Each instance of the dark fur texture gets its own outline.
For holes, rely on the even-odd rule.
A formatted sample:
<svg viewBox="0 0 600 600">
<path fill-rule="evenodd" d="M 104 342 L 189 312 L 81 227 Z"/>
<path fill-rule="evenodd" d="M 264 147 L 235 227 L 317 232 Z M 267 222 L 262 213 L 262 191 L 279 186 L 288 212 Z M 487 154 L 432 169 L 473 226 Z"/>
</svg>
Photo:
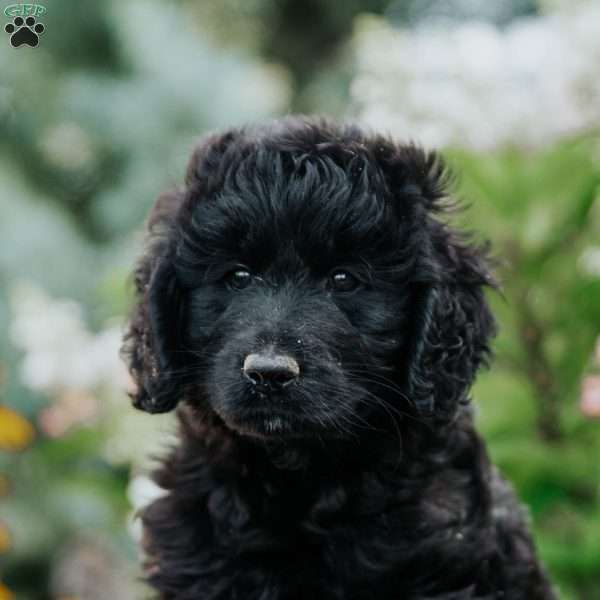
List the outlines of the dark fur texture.
<svg viewBox="0 0 600 600">
<path fill-rule="evenodd" d="M 488 358 L 495 325 L 483 289 L 494 284 L 484 250 L 444 222 L 448 207 L 446 170 L 437 154 L 320 120 L 289 118 L 266 126 L 234 130 L 207 138 L 192 155 L 184 187 L 159 199 L 151 216 L 149 246 L 136 272 L 138 299 L 124 347 L 137 388 L 134 405 L 150 412 L 164 412 L 179 404 L 180 441 L 155 477 L 168 494 L 143 511 L 148 580 L 164 600 L 492 600 L 538 600 L 555 598 L 536 556 L 521 510 L 510 489 L 490 464 L 483 443 L 473 428 L 468 393 L 478 369 Z M 278 394 L 262 394 L 241 374 L 245 356 L 269 347 L 294 358 L 300 366 L 300 377 Z M 347 289 L 336 288 L 331 275 L 343 269 L 351 284 Z M 250 285 L 236 286 L 241 269 Z"/>
</svg>

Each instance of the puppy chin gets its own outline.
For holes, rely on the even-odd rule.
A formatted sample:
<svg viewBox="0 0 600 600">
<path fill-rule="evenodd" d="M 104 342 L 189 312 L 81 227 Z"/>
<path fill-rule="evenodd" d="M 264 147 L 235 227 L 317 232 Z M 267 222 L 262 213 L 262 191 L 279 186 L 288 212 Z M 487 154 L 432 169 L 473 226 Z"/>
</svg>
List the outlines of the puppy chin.
<svg viewBox="0 0 600 600">
<path fill-rule="evenodd" d="M 246 436 L 266 439 L 270 438 L 295 437 L 299 437 L 300 429 L 289 416 L 280 414 L 270 414 L 266 412 L 262 412 L 251 415 L 248 415 L 241 419 L 231 422 L 230 425 L 239 433 Z"/>
<path fill-rule="evenodd" d="M 291 412 L 285 412 L 280 410 L 258 409 L 250 409 L 232 412 L 221 409 L 216 412 L 229 428 L 244 436 L 262 439 L 278 439 L 287 438 L 291 439 L 305 437 L 311 435 L 311 429 L 305 421 Z"/>
<path fill-rule="evenodd" d="M 271 439 L 297 439 L 314 437 L 316 433 L 321 433 L 320 428 L 298 409 L 293 404 L 299 400 L 287 396 L 256 394 L 245 389 L 233 397 L 221 395 L 218 402 L 213 403 L 212 408 L 228 428 L 246 437 L 266 440 Z"/>
</svg>

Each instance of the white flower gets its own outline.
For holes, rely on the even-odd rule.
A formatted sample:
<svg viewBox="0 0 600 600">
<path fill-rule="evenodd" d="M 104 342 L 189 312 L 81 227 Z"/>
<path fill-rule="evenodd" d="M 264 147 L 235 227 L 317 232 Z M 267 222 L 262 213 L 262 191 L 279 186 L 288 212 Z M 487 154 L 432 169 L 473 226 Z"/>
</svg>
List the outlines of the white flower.
<svg viewBox="0 0 600 600">
<path fill-rule="evenodd" d="M 140 475 L 136 475 L 130 481 L 127 490 L 127 496 L 133 508 L 128 519 L 128 527 L 131 537 L 139 543 L 142 538 L 142 525 L 139 516 L 139 512 L 154 501 L 164 496 L 167 492 L 156 484 L 148 476 Z"/>
<path fill-rule="evenodd" d="M 394 30 L 385 21 L 373 18 L 363 19 L 355 37 L 358 73 L 350 88 L 360 117 L 367 125 L 386 130 L 404 139 L 415 139 L 427 145 L 459 145 L 485 149 L 507 144 L 534 146 L 600 124 L 600 79 L 597 74 L 600 61 L 600 3 L 585 3 L 571 12 L 559 12 L 536 18 L 521 19 L 502 30 L 486 23 L 473 21 L 450 25 L 427 23 L 414 30 Z"/>
<path fill-rule="evenodd" d="M 146 475 L 139 475 L 133 477 L 130 481 L 127 490 L 127 496 L 132 506 L 136 511 L 144 508 L 154 501 L 167 494 L 167 492 Z"/>
<path fill-rule="evenodd" d="M 70 426 L 90 423 L 92 419 L 101 418 L 106 428 L 106 437 L 102 454 L 111 462 L 120 464 L 133 463 L 139 465 L 144 464 L 150 451 L 164 448 L 173 439 L 174 421 L 173 415 L 160 415 L 152 416 L 133 410 L 125 392 L 131 382 L 126 368 L 119 355 L 122 333 L 121 324 L 109 325 L 98 333 L 91 332 L 84 322 L 82 306 L 72 300 L 51 298 L 40 288 L 30 283 L 19 283 L 11 290 L 12 324 L 10 332 L 12 343 L 24 352 L 21 368 L 21 378 L 26 386 L 51 397 L 54 403 L 41 414 L 41 426 L 48 435 L 62 435 Z"/>
<path fill-rule="evenodd" d="M 85 325 L 81 306 L 72 300 L 50 298 L 39 288 L 32 284 L 22 283 L 14 287 L 11 295 L 12 299 L 13 316 L 10 334 L 14 344 L 25 352 L 21 372 L 23 382 L 30 388 L 52 394 L 65 390 L 92 390 L 106 383 L 124 388 L 126 381 L 126 371 L 118 356 L 121 339 L 120 327 L 111 327 L 97 334 L 90 332 Z"/>
</svg>

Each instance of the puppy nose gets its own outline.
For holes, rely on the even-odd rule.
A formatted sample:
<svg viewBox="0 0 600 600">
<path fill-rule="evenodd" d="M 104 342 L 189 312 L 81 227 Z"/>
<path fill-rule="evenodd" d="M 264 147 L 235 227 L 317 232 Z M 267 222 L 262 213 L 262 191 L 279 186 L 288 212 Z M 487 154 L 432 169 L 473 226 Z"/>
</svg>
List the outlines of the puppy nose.
<svg viewBox="0 0 600 600">
<path fill-rule="evenodd" d="M 261 385 L 271 389 L 280 389 L 292 383 L 298 376 L 300 372 L 299 366 L 296 360 L 288 355 L 271 352 L 264 353 L 253 353 L 246 356 L 243 365 L 243 375 L 255 385 Z"/>
</svg>

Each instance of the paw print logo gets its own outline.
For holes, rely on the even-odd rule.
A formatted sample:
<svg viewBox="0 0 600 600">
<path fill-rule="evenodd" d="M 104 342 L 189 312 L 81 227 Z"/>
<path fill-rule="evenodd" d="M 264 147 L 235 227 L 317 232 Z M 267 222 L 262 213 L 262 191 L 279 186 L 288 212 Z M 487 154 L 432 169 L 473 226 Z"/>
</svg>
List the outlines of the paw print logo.
<svg viewBox="0 0 600 600">
<path fill-rule="evenodd" d="M 39 36 L 44 32 L 45 28 L 43 24 L 36 21 L 35 17 L 29 16 L 24 20 L 20 15 L 14 18 L 12 23 L 8 23 L 5 27 L 6 32 L 11 35 L 10 40 L 11 45 L 16 48 L 25 45 L 32 47 L 36 47 L 39 42 Z"/>
</svg>

